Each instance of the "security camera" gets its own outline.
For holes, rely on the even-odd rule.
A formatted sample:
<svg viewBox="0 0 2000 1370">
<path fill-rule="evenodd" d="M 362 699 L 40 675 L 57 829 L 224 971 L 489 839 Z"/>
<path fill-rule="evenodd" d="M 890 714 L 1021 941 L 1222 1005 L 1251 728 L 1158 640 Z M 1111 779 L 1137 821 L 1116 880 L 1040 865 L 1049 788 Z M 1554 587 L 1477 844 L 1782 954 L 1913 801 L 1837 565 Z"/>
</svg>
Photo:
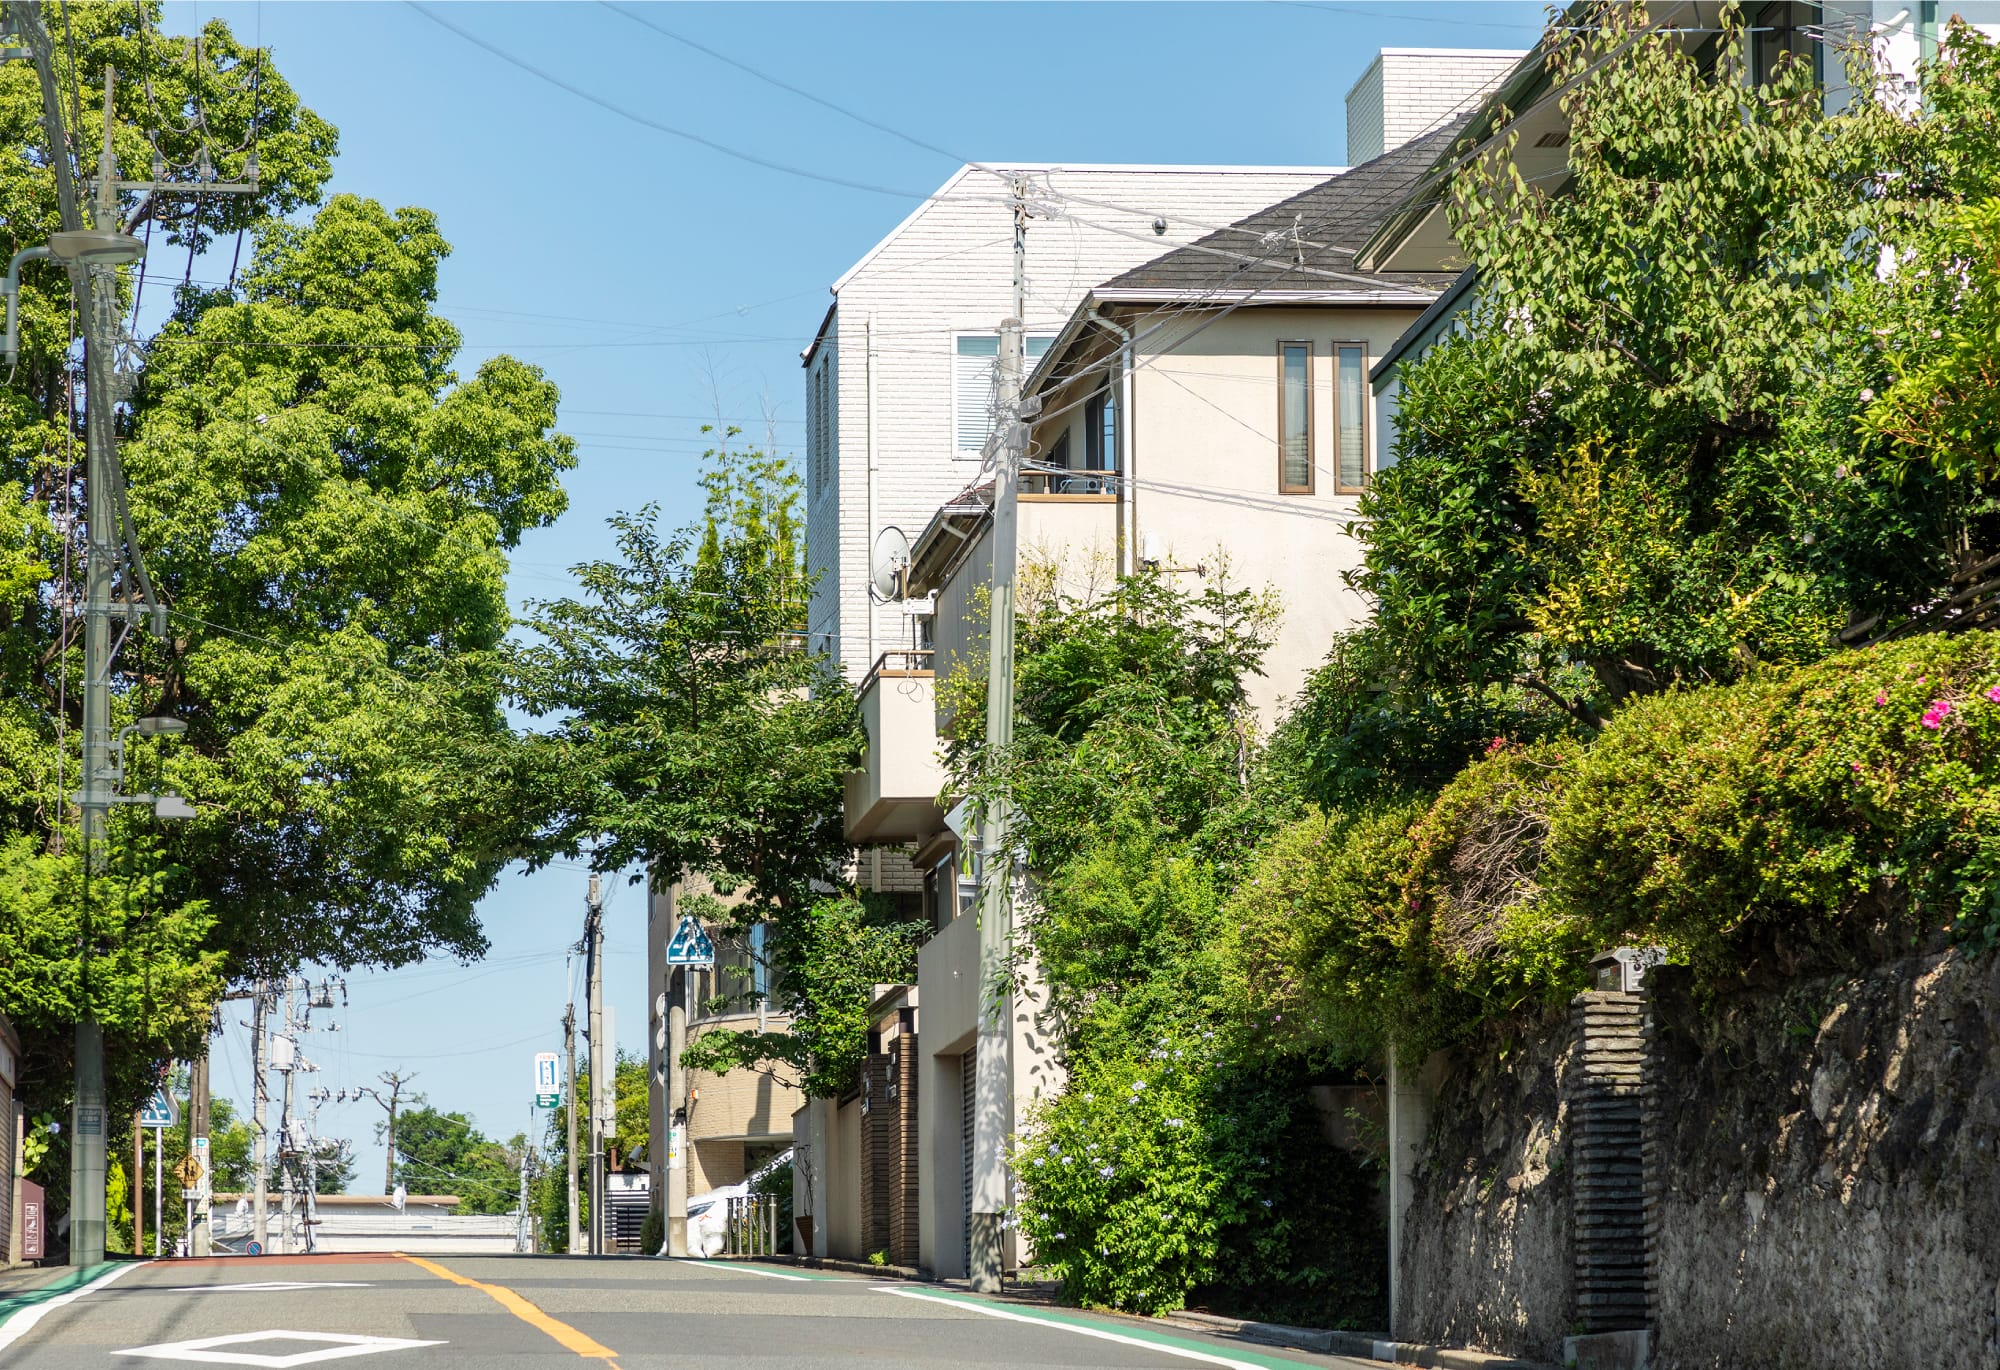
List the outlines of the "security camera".
<svg viewBox="0 0 2000 1370">
<path fill-rule="evenodd" d="M 1154 233 L 1158 236 L 1163 236 L 1167 230 L 1168 225 L 1166 220 L 1162 217 L 1156 217 L 1152 225 Z"/>
</svg>

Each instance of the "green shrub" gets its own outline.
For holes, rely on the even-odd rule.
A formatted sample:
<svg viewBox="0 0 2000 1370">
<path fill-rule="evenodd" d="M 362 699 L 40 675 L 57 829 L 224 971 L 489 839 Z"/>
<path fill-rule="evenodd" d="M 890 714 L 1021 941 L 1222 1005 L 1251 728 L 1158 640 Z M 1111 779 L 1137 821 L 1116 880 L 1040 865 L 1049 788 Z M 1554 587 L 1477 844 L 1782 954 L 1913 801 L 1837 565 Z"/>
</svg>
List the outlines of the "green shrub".
<svg viewBox="0 0 2000 1370">
<path fill-rule="evenodd" d="M 1728 686 L 1678 689 L 1628 704 L 1593 742 L 1495 743 L 1431 799 L 1300 821 L 1268 844 L 1227 908 L 1219 974 L 1226 1019 L 1244 1051 L 1301 1051 L 1349 1061 L 1379 1060 L 1390 1040 L 1416 1052 L 1450 1043 L 1482 1021 L 1580 990 L 1592 952 L 1623 943 L 1659 944 L 1709 992 L 1754 978 L 1868 961 L 1946 932 L 1979 949 L 2000 941 L 2000 634 L 1919 637 Z"/>
<path fill-rule="evenodd" d="M 1380 1318 L 1381 1241 L 1373 1180 L 1357 1163 L 1330 1154 L 1301 1080 L 1284 1072 L 1247 1072 L 1217 1054 L 1215 1034 L 1187 1027 L 1082 1064 L 1063 1094 L 1033 1112 L 1014 1160 L 1021 1225 L 1033 1243 L 1036 1263 L 1062 1281 L 1064 1296 L 1074 1302 L 1150 1314 L 1181 1308 L 1193 1289 L 1211 1290 L 1234 1311 L 1285 1313 L 1319 1322 L 1359 1324 Z"/>
</svg>

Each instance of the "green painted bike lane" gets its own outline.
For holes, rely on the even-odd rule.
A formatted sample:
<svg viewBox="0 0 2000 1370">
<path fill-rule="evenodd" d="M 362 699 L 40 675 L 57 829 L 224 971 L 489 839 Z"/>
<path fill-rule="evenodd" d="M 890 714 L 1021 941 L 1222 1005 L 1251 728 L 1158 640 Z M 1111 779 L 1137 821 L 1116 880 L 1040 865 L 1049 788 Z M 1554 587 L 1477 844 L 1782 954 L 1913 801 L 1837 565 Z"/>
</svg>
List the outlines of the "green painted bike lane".
<svg viewBox="0 0 2000 1370">
<path fill-rule="evenodd" d="M 50 1311 L 66 1304 L 146 1263 L 142 1261 L 115 1261 L 64 1270 L 47 1282 L 26 1288 L 10 1288 L 0 1293 L 0 1352 L 28 1333 Z"/>
</svg>

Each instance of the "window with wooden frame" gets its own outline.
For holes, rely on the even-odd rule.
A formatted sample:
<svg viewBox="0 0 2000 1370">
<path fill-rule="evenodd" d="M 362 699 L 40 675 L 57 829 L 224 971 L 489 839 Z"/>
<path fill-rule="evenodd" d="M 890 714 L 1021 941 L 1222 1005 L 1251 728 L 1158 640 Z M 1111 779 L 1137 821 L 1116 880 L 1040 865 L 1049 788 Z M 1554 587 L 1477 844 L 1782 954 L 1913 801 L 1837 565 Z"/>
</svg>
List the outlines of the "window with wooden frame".
<svg viewBox="0 0 2000 1370">
<path fill-rule="evenodd" d="M 1334 403 L 1335 430 L 1335 488 L 1338 493 L 1359 493 L 1368 477 L 1366 352 L 1364 344 L 1338 342 L 1333 345 L 1335 368 Z"/>
<path fill-rule="evenodd" d="M 1278 347 L 1278 415 L 1280 492 L 1287 494 L 1311 494 L 1314 488 L 1312 428 L 1312 368 L 1313 346 L 1310 342 L 1279 342 Z"/>
</svg>

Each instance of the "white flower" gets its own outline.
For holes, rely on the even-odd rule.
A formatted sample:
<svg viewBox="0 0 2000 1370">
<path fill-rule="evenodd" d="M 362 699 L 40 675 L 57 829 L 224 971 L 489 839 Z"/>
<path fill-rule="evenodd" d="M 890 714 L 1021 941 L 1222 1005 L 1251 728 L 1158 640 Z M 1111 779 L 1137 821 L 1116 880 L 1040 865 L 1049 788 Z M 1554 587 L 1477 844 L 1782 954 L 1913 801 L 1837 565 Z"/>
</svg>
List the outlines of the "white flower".
<svg viewBox="0 0 2000 1370">
<path fill-rule="evenodd" d="M 1863 388 L 1859 393 L 1859 399 L 1865 403 L 1874 401 L 1875 393 L 1872 388 Z"/>
<path fill-rule="evenodd" d="M 1114 1167 L 1107 1165 L 1100 1168 L 1099 1172 L 1100 1176 L 1107 1179 L 1112 1177 L 1115 1173 Z"/>
</svg>

